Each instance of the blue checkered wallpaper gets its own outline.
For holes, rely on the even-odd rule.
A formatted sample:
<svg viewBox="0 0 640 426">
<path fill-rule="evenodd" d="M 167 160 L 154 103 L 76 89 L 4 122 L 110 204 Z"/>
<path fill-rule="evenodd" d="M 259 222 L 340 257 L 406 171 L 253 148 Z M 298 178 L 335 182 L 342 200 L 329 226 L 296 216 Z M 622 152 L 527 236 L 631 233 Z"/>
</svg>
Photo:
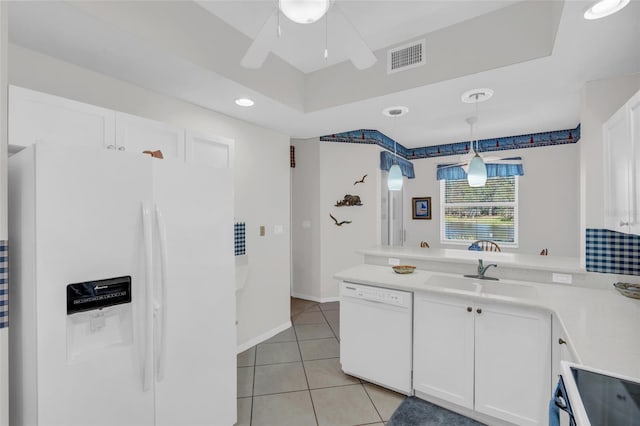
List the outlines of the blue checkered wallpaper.
<svg viewBox="0 0 640 426">
<path fill-rule="evenodd" d="M 9 323 L 9 304 L 8 281 L 8 245 L 7 241 L 0 241 L 0 328 L 8 327 Z"/>
<path fill-rule="evenodd" d="M 238 222 L 234 224 L 234 238 L 235 254 L 236 256 L 241 255 L 246 255 L 246 227 L 244 222 Z"/>
<path fill-rule="evenodd" d="M 587 271 L 595 272 L 630 275 L 640 275 L 640 236 L 631 234 L 626 234 L 604 229 L 586 229 L 586 265 Z"/>
</svg>

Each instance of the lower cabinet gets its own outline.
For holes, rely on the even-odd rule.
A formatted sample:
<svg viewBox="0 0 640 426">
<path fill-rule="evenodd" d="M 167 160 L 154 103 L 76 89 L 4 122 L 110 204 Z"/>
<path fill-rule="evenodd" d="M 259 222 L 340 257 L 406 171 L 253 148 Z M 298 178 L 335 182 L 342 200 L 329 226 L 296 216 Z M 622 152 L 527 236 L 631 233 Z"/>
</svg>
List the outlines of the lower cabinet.
<svg viewBox="0 0 640 426">
<path fill-rule="evenodd" d="M 547 423 L 548 402 L 551 394 L 551 314 L 532 309 L 493 302 L 487 303 L 461 297 L 439 296 L 423 293 L 414 293 L 414 371 L 413 384 L 415 390 L 481 413 L 520 425 L 542 425 Z"/>
</svg>

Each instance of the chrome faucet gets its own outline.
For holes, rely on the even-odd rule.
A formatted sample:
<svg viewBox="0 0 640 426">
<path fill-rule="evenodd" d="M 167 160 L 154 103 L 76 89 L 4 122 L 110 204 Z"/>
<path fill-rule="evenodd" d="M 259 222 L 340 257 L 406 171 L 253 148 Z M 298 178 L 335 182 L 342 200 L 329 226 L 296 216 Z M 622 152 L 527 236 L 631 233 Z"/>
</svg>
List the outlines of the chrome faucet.
<svg viewBox="0 0 640 426">
<path fill-rule="evenodd" d="M 478 265 L 477 270 L 478 274 L 477 274 L 479 279 L 485 279 L 485 272 L 492 266 L 497 268 L 497 264 L 489 264 L 485 266 L 484 267 L 483 261 L 482 259 L 478 259 Z"/>
</svg>

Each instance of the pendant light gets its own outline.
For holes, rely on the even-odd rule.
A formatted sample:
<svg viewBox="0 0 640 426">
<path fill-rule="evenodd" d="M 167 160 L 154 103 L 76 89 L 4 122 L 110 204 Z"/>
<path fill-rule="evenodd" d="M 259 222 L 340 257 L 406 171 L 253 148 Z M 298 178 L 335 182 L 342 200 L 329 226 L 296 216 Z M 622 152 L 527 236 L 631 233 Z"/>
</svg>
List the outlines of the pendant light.
<svg viewBox="0 0 640 426">
<path fill-rule="evenodd" d="M 403 177 L 401 169 L 397 162 L 397 143 L 394 138 L 394 158 L 393 163 L 388 172 L 387 182 L 388 190 L 391 191 L 401 191 L 403 184 Z M 408 107 L 397 106 L 399 107 L 393 107 L 387 108 L 383 110 L 383 114 L 390 117 L 396 118 L 408 113 Z"/>
<path fill-rule="evenodd" d="M 330 0 L 279 0 L 279 8 L 286 17 L 295 23 L 304 24 L 314 23 L 323 17 L 329 8 L 330 4 Z"/>
<path fill-rule="evenodd" d="M 487 179 L 487 172 L 486 165 L 478 153 L 477 148 L 478 143 L 476 139 L 473 147 L 474 155 L 468 165 L 467 180 L 470 187 L 481 187 L 485 186 Z M 475 117 L 471 117 L 466 120 L 470 127 L 470 140 L 473 145 L 474 139 L 473 125 L 477 122 L 478 112 L 478 102 L 482 102 L 487 100 L 493 96 L 493 90 L 486 88 L 470 90 L 462 94 L 462 101 L 465 103 L 475 103 Z"/>
<path fill-rule="evenodd" d="M 467 180 L 470 187 L 481 187 L 485 186 L 487 178 L 487 171 L 485 163 L 479 155 L 475 147 L 473 148 L 474 156 L 470 161 L 468 167 Z M 471 117 L 466 120 L 470 127 L 470 139 L 473 145 L 473 126 L 477 121 L 477 117 Z M 477 147 L 477 140 L 476 145 Z"/>
</svg>

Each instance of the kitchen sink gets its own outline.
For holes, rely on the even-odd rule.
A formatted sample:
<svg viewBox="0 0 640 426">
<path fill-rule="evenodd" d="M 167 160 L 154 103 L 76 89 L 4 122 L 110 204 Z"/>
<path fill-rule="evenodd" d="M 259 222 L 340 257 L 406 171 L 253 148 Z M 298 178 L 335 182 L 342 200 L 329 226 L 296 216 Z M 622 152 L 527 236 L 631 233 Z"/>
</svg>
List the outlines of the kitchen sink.
<svg viewBox="0 0 640 426">
<path fill-rule="evenodd" d="M 470 278 L 464 278 L 441 276 L 432 276 L 426 283 L 428 286 L 440 288 L 444 290 L 450 290 L 460 293 L 460 292 L 478 295 L 485 295 L 524 298 L 531 297 L 537 295 L 536 288 L 528 285 L 491 281 L 481 280 Z"/>
</svg>

